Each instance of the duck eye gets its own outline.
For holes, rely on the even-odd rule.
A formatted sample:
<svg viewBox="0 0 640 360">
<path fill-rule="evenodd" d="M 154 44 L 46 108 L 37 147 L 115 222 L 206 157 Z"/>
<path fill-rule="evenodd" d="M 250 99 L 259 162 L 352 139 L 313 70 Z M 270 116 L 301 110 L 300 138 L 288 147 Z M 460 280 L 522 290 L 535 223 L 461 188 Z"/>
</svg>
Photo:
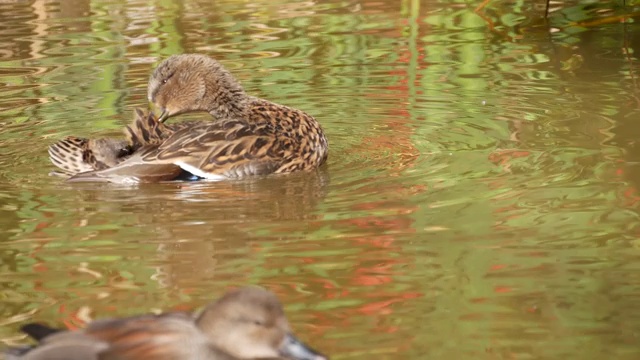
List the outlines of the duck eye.
<svg viewBox="0 0 640 360">
<path fill-rule="evenodd" d="M 166 84 L 171 77 L 176 73 L 174 72 L 168 72 L 164 78 L 162 79 L 162 83 L 165 84 Z"/>
<path fill-rule="evenodd" d="M 259 320 L 255 320 L 253 321 L 254 325 L 260 326 L 264 326 L 264 322 L 263 322 Z"/>
</svg>

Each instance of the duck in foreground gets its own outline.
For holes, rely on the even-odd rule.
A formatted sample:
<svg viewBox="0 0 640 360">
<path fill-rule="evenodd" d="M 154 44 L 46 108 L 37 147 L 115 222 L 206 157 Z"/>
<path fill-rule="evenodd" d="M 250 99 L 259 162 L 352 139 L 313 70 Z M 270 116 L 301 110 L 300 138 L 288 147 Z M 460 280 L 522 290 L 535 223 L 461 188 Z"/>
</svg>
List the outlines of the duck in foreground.
<svg viewBox="0 0 640 360">
<path fill-rule="evenodd" d="M 139 182 L 167 180 L 169 174 L 179 174 L 183 171 L 204 179 L 217 180 L 315 169 L 326 161 L 328 154 L 328 143 L 323 131 L 316 119 L 302 111 L 248 95 L 232 75 L 217 61 L 204 55 L 186 54 L 172 56 L 161 63 L 152 73 L 148 87 L 148 99 L 162 112 L 157 119 L 151 115 L 147 118 L 154 120 L 135 127 L 140 135 L 151 135 L 156 141 L 150 144 L 141 141 L 137 147 L 129 141 L 124 151 L 112 150 L 122 143 L 110 143 L 106 151 L 111 151 L 110 155 L 88 157 L 81 154 L 80 159 L 106 158 L 114 161 L 109 162 L 101 161 L 106 166 L 94 167 L 88 171 L 86 166 L 70 166 L 68 158 L 78 158 L 69 154 L 69 146 L 52 145 L 51 158 L 55 166 L 83 170 L 72 174 L 71 181 Z M 210 113 L 216 120 L 163 124 L 168 118 L 184 113 L 197 111 Z M 155 176 L 160 173 L 168 176 Z"/>
<path fill-rule="evenodd" d="M 65 331 L 53 329 L 37 324 L 30 324 L 23 327 L 23 331 L 40 341 L 39 346 L 23 349 L 9 349 L 7 360 L 41 360 L 46 359 L 85 360 L 120 359 L 125 360 L 148 359 L 163 359 L 233 360 L 248 359 L 281 358 L 296 360 L 327 360 L 328 358 L 305 345 L 292 335 L 281 304 L 273 293 L 257 287 L 245 287 L 230 292 L 204 309 L 197 318 L 185 313 L 168 313 L 157 315 L 144 315 L 122 319 L 100 320 L 90 323 L 86 329 L 77 331 Z"/>
</svg>

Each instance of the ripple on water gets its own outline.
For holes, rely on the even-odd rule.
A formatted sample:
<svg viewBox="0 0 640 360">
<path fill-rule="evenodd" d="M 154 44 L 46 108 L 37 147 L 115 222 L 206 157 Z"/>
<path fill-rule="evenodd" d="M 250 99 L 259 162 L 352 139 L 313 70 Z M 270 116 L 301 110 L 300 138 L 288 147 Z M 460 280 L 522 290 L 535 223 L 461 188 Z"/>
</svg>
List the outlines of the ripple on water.
<svg viewBox="0 0 640 360">
<path fill-rule="evenodd" d="M 637 195 L 633 120 L 636 116 L 631 58 L 621 53 L 619 39 L 627 38 L 634 24 L 566 26 L 572 16 L 594 16 L 608 4 L 573 7 L 570 2 L 550 20 L 558 32 L 529 27 L 541 10 L 490 3 L 478 14 L 465 4 L 383 1 L 259 1 L 111 2 L 78 0 L 58 2 L 0 2 L 0 197 L 0 270 L 4 343 L 24 343 L 14 333 L 21 323 L 35 320 L 78 327 L 91 318 L 203 305 L 230 286 L 249 283 L 266 285 L 283 299 L 293 326 L 327 354 L 352 358 L 605 358 L 636 358 L 637 235 Z M 180 183 L 131 186 L 71 185 L 46 175 L 51 169 L 45 150 L 48 144 L 64 136 L 116 136 L 131 118 L 133 107 L 146 106 L 146 81 L 155 63 L 173 53 L 202 52 L 215 56 L 239 78 L 249 93 L 304 110 L 317 117 L 327 132 L 331 148 L 329 163 L 317 173 L 213 183 Z"/>
</svg>

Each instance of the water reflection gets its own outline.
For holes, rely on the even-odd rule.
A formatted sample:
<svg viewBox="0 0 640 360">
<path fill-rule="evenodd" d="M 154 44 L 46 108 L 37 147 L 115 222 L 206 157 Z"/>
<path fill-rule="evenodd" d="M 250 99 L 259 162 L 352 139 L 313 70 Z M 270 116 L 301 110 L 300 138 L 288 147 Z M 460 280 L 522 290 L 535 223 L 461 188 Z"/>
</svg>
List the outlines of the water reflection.
<svg viewBox="0 0 640 360">
<path fill-rule="evenodd" d="M 617 17 L 634 9 L 606 1 L 587 4 L 565 0 L 544 24 L 540 6 L 492 1 L 479 16 L 468 2 L 402 1 L 117 1 L 46 1 L 0 3 L 0 254 L 2 340 L 6 343 L 22 342 L 14 330 L 31 319 L 79 327 L 89 318 L 202 305 L 232 285 L 251 283 L 266 285 L 283 299 L 295 329 L 336 358 L 585 358 L 637 359 L 638 312 L 633 305 L 637 294 L 638 182 L 635 119 L 638 112 L 635 24 Z M 203 52 L 219 58 L 242 82 L 248 92 L 308 111 L 322 122 L 332 146 L 328 166 L 317 173 L 222 183 L 160 184 L 132 188 L 96 185 L 70 186 L 48 176 L 47 144 L 65 135 L 116 136 L 131 117 L 133 106 L 145 106 L 147 74 L 159 59 L 178 52 Z"/>
</svg>

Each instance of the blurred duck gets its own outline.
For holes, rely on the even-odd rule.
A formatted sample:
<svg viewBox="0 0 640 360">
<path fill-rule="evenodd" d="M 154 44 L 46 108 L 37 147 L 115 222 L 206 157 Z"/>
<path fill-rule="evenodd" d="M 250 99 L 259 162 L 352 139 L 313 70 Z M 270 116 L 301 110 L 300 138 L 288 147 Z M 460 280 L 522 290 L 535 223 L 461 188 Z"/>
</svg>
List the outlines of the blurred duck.
<svg viewBox="0 0 640 360">
<path fill-rule="evenodd" d="M 315 169 L 326 161 L 328 154 L 328 143 L 323 131 L 316 119 L 302 111 L 248 95 L 230 73 L 215 60 L 204 55 L 186 54 L 172 56 L 161 63 L 152 73 L 148 87 L 148 98 L 160 112 L 159 118 L 139 113 L 131 126 L 127 127 L 128 141 L 105 139 L 94 140 L 67 138 L 51 146 L 49 152 L 52 162 L 74 181 L 136 182 L 152 182 L 175 179 L 187 173 L 198 178 L 217 180 Z M 198 111 L 210 113 L 216 120 L 163 124 L 167 119 L 179 114 Z"/>
<path fill-rule="evenodd" d="M 274 294 L 258 287 L 246 287 L 229 292 L 217 301 L 206 307 L 200 315 L 195 317 L 185 313 L 168 313 L 157 315 L 144 315 L 122 319 L 98 320 L 90 323 L 86 329 L 77 331 L 66 331 L 53 329 L 37 324 L 28 324 L 22 330 L 40 342 L 36 347 L 9 349 L 7 360 L 63 360 L 87 360 L 120 359 L 125 360 L 148 359 L 176 359 L 227 360 L 279 358 L 295 360 L 324 360 L 329 359 L 303 344 L 292 334 L 280 303 Z"/>
</svg>

